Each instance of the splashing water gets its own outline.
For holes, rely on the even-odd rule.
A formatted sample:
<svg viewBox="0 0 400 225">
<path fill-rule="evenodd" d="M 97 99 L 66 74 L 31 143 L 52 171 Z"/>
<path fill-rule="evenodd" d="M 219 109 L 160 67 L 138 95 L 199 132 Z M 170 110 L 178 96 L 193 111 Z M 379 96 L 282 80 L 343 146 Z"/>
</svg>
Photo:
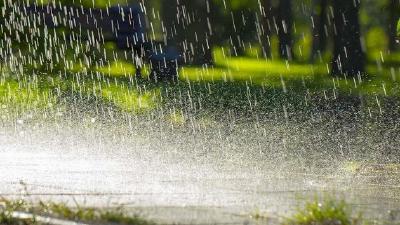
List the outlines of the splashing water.
<svg viewBox="0 0 400 225">
<path fill-rule="evenodd" d="M 2 4 L 1 34 L 0 49 L 1 69 L 0 88 L 0 195 L 12 198 L 22 196 L 31 198 L 78 202 L 98 207 L 121 205 L 138 209 L 160 221 L 175 223 L 244 223 L 257 210 L 268 212 L 274 218 L 289 214 L 300 203 L 317 195 L 328 194 L 346 198 L 354 208 L 362 210 L 367 218 L 393 222 L 400 222 L 400 172 L 398 99 L 391 94 L 397 90 L 385 84 L 368 86 L 381 95 L 364 96 L 361 76 L 353 79 L 322 78 L 320 83 L 313 83 L 318 74 L 330 73 L 325 65 L 305 66 L 287 61 L 276 63 L 269 60 L 251 59 L 230 57 L 237 54 L 235 47 L 229 54 L 224 47 L 214 53 L 215 66 L 189 67 L 178 69 L 179 79 L 175 84 L 155 83 L 138 78 L 137 70 L 141 69 L 144 76 L 150 76 L 153 67 L 144 61 L 138 52 L 130 50 L 118 50 L 114 38 L 121 23 L 101 25 L 109 10 L 115 9 L 118 15 L 125 14 L 124 7 L 98 9 L 52 4 L 43 6 L 9 1 Z M 166 54 L 160 43 L 151 40 L 156 36 L 151 23 L 152 35 L 136 32 L 139 36 L 126 43 L 149 41 L 154 54 Z M 141 11 L 157 19 L 157 12 L 141 4 Z M 196 52 L 190 52 L 184 60 L 191 61 Z M 392 68 L 390 77 L 395 81 L 398 73 Z M 186 23 L 192 17 L 180 14 Z M 187 44 L 185 51 L 193 47 Z M 103 31 L 108 26 L 111 32 Z M 244 15 L 241 22 L 246 23 Z"/>
</svg>

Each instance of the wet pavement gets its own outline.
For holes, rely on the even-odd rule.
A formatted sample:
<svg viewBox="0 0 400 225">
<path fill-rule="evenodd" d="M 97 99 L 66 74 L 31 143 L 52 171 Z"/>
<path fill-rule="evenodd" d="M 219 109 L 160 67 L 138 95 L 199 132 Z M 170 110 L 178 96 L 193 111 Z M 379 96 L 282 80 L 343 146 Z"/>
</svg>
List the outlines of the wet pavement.
<svg viewBox="0 0 400 225">
<path fill-rule="evenodd" d="M 383 165 L 365 164 L 357 166 L 341 161 L 330 163 L 330 168 L 324 168 L 313 165 L 308 168 L 296 161 L 279 161 L 269 160 L 265 157 L 254 158 L 255 153 L 243 154 L 237 149 L 228 154 L 225 149 L 229 148 L 227 141 L 217 145 L 211 137 L 209 141 L 200 135 L 177 142 L 158 139 L 149 132 L 131 135 L 123 135 L 119 128 L 115 130 L 108 127 L 83 126 L 79 127 L 59 124 L 38 128 L 33 125 L 24 125 L 13 127 L 3 127 L 0 133 L 0 195 L 9 198 L 24 197 L 35 200 L 36 199 L 67 202 L 73 206 L 77 202 L 82 205 L 100 207 L 111 207 L 124 206 L 143 216 L 162 223 L 199 224 L 229 224 L 276 223 L 290 214 L 305 201 L 320 196 L 334 196 L 345 199 L 354 207 L 354 211 L 361 211 L 366 218 L 395 224 L 400 222 L 400 169 L 395 165 Z M 212 145 L 208 153 L 195 146 L 196 141 Z M 251 217 L 257 214 L 264 215 L 267 219 L 256 220 Z"/>
</svg>

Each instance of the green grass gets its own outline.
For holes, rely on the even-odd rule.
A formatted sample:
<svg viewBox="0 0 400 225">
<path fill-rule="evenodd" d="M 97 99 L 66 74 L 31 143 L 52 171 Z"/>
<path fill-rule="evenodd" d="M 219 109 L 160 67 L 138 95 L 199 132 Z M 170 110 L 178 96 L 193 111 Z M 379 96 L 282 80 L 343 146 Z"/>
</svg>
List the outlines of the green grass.
<svg viewBox="0 0 400 225">
<path fill-rule="evenodd" d="M 114 104 L 116 106 L 125 111 L 130 112 L 145 112 L 153 109 L 157 106 L 159 99 L 159 89 L 154 89 L 146 92 L 146 90 L 139 94 L 139 90 L 131 88 L 124 86 L 112 84 L 112 85 L 101 87 L 100 93 L 103 99 Z"/>
<path fill-rule="evenodd" d="M 127 77 L 130 76 L 134 76 L 136 71 L 135 67 L 133 64 L 122 61 L 115 61 L 109 65 L 101 67 L 96 68 L 96 72 L 97 71 L 101 73 L 106 74 L 110 76 L 114 76 L 118 77 L 119 76 L 123 76 Z"/>
<path fill-rule="evenodd" d="M 37 224 L 35 220 L 31 219 L 27 219 L 23 220 L 14 218 L 12 215 L 13 212 L 20 210 L 26 211 L 27 210 L 27 206 L 25 201 L 9 201 L 1 198 L 0 203 L 0 224 L 5 225 L 30 225 Z"/>
<path fill-rule="evenodd" d="M 71 88 L 78 92 L 77 87 L 87 95 L 93 95 L 98 96 L 106 102 L 113 104 L 124 111 L 133 112 L 147 112 L 171 101 L 177 102 L 178 95 L 171 98 L 169 92 L 165 98 L 165 90 L 180 93 L 186 95 L 188 92 L 208 101 L 209 105 L 227 106 L 248 101 L 248 97 L 238 93 L 250 88 L 251 93 L 258 92 L 272 92 L 275 97 L 278 92 L 278 101 L 291 102 L 284 99 L 290 95 L 295 104 L 303 99 L 306 93 L 314 93 L 314 95 L 336 92 L 342 96 L 364 96 L 371 104 L 375 104 L 377 96 L 400 97 L 399 88 L 400 77 L 396 77 L 398 71 L 393 67 L 383 65 L 380 69 L 375 65 L 370 64 L 367 68 L 369 76 L 360 80 L 356 78 L 334 78 L 329 75 L 329 64 L 319 63 L 313 64 L 289 62 L 261 59 L 253 57 L 228 57 L 225 47 L 214 50 L 215 66 L 207 67 L 197 67 L 183 66 L 179 72 L 180 84 L 174 87 L 166 84 L 155 85 L 145 81 L 149 71 L 148 65 L 144 67 L 143 79 L 135 84 L 129 83 L 135 80 L 135 69 L 132 64 L 122 61 L 116 61 L 105 66 L 90 69 L 86 67 L 82 70 L 101 74 L 105 79 L 94 80 L 86 77 L 86 85 L 80 85 L 75 80 L 66 86 L 66 91 Z M 197 93 L 193 93 L 192 86 L 198 86 Z M 211 94 L 210 88 L 201 88 L 201 86 L 215 87 Z M 72 75 L 79 71 L 71 70 Z M 117 79 L 118 84 L 112 84 Z M 262 98 L 269 96 L 258 96 Z"/>
<path fill-rule="evenodd" d="M 323 201 L 316 200 L 306 203 L 305 207 L 298 209 L 296 213 L 291 217 L 286 219 L 286 221 L 281 225 L 356 225 L 361 224 L 361 220 L 360 215 L 357 219 L 352 217 L 352 211 L 350 206 L 343 200 L 339 201 L 330 198 Z"/>
<path fill-rule="evenodd" d="M 329 75 L 330 65 L 321 63 L 313 64 L 309 64 L 279 61 L 275 61 L 245 57 L 227 57 L 223 50 L 214 51 L 215 67 L 206 68 L 192 67 L 183 67 L 180 73 L 180 79 L 184 81 L 190 81 L 201 82 L 199 81 L 212 82 L 220 81 L 227 82 L 247 82 L 253 85 L 260 85 L 279 88 L 298 90 L 300 89 L 305 90 L 307 89 L 315 91 L 334 89 L 342 92 L 372 96 L 376 95 L 385 96 L 400 96 L 399 90 L 400 80 L 396 67 L 383 65 L 379 69 L 377 65 L 371 64 L 367 66 L 368 77 L 360 79 L 351 77 L 345 78 L 334 78 Z M 394 54 L 389 57 L 396 57 Z"/>
<path fill-rule="evenodd" d="M 155 223 L 146 220 L 138 216 L 129 214 L 123 208 L 109 209 L 103 209 L 80 207 L 81 206 L 71 207 L 63 203 L 41 202 L 35 204 L 22 200 L 12 200 L 0 199 L 0 224 L 5 225 L 13 225 L 17 224 L 30 225 L 37 225 L 42 224 L 35 220 L 35 216 L 42 216 L 73 221 L 90 223 L 95 224 L 105 224 L 110 223 L 128 225 L 151 225 Z M 19 219 L 12 216 L 14 212 L 24 212 L 34 214 L 34 219 Z"/>
<path fill-rule="evenodd" d="M 273 110 L 273 108 L 282 108 L 282 103 L 292 108 L 292 110 L 300 110 L 309 103 L 305 96 L 313 95 L 317 97 L 325 96 L 325 99 L 334 100 L 336 95 L 353 97 L 362 96 L 369 105 L 376 105 L 376 97 L 400 97 L 398 70 L 394 67 L 386 66 L 379 68 L 375 65 L 368 65 L 369 76 L 367 79 L 349 78 L 334 78 L 328 75 L 329 65 L 323 64 L 310 64 L 268 60 L 251 57 L 227 57 L 222 48 L 214 52 L 215 65 L 211 67 L 194 67 L 184 66 L 180 71 L 180 83 L 173 85 L 163 83 L 155 84 L 147 81 L 148 66 L 144 66 L 144 77 L 141 81 L 135 79 L 135 67 L 131 64 L 124 61 L 116 61 L 102 67 L 94 67 L 90 68 L 77 64 L 70 67 L 65 76 L 61 77 L 48 74 L 35 76 L 29 75 L 10 76 L 6 74 L 0 78 L 0 111 L 7 111 L 12 107 L 26 110 L 37 109 L 46 109 L 64 101 L 64 97 L 70 93 L 76 96 L 83 96 L 88 99 L 95 99 L 102 104 L 110 104 L 125 112 L 138 113 L 146 112 L 166 106 L 171 106 L 171 113 L 168 119 L 180 125 L 185 122 L 185 114 L 177 113 L 189 105 L 200 105 L 203 110 L 234 109 L 243 108 L 250 105 L 250 110 L 254 109 L 253 105 L 264 110 Z"/>
<path fill-rule="evenodd" d="M 82 1 L 77 1 L 76 5 L 80 5 L 80 4 L 86 7 L 95 7 L 104 8 L 110 6 L 108 5 L 126 4 L 126 1 L 124 0 L 80 0 Z M 32 2 L 34 2 L 38 4 L 47 4 L 52 1 L 46 0 L 32 0 Z M 65 0 L 61 0 L 61 2 L 70 4 L 73 1 Z"/>
<path fill-rule="evenodd" d="M 0 79 L 0 110 L 12 110 L 16 108 L 25 109 L 29 110 L 32 109 L 43 109 L 53 107 L 56 103 L 56 97 L 53 95 L 48 87 L 40 85 L 38 82 L 33 81 L 29 81 L 19 82 L 14 79 L 6 79 L 2 78 L 4 79 Z"/>
</svg>

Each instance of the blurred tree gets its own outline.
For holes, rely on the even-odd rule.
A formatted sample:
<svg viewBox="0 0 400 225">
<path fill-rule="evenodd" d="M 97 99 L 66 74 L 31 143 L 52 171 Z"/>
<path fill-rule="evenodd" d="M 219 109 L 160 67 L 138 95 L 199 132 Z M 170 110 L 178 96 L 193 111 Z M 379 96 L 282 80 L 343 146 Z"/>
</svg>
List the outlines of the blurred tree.
<svg viewBox="0 0 400 225">
<path fill-rule="evenodd" d="M 214 20 L 214 24 L 218 24 L 221 29 L 217 32 L 219 36 L 218 40 L 222 43 L 223 42 L 228 42 L 231 48 L 231 54 L 234 56 L 240 56 L 245 54 L 246 50 L 246 44 L 250 42 L 255 42 L 257 35 L 257 22 L 256 11 L 259 7 L 258 0 L 213 0 L 215 7 L 219 9 L 217 14 L 213 13 L 213 15 L 218 15 L 218 17 Z"/>
<path fill-rule="evenodd" d="M 397 37 L 399 37 L 400 35 L 400 18 L 397 23 L 397 30 L 396 28 L 397 32 Z"/>
<path fill-rule="evenodd" d="M 178 46 L 183 53 L 185 62 L 199 65 L 212 63 L 212 49 L 214 40 L 213 19 L 217 9 L 211 0 L 181 0 L 180 1 L 168 2 L 164 2 L 162 6 L 164 40 L 169 44 Z"/>
<path fill-rule="evenodd" d="M 388 47 L 390 51 L 395 51 L 397 48 L 398 47 L 396 41 L 396 28 L 399 16 L 400 8 L 400 0 L 389 0 L 388 5 L 389 18 L 388 25 L 389 23 L 388 29 L 389 45 Z"/>
<path fill-rule="evenodd" d="M 293 34 L 292 30 L 293 28 L 292 5 L 292 1 L 290 0 L 280 0 L 278 5 L 277 14 L 278 21 L 277 22 L 278 29 L 279 47 L 279 52 L 282 59 L 291 60 L 293 60 L 294 56 L 293 51 L 293 45 L 294 43 L 293 38 Z"/>
<path fill-rule="evenodd" d="M 350 0 L 334 0 L 333 3 L 334 19 L 333 17 L 334 25 L 334 48 L 332 64 L 332 75 L 340 75 L 355 76 L 364 72 L 365 62 L 365 58 L 361 43 L 361 36 L 359 20 L 359 16 L 360 0 L 348 1 Z"/>
<path fill-rule="evenodd" d="M 33 2 L 37 4 L 48 4 L 53 2 L 60 3 L 64 5 L 81 5 L 85 7 L 105 8 L 111 5 L 115 5 L 119 4 L 123 5 L 128 4 L 134 2 L 138 2 L 134 0 L 30 0 L 30 2 Z"/>
<path fill-rule="evenodd" d="M 254 11 L 250 9 L 241 9 L 239 10 L 233 10 L 231 13 L 231 25 L 232 29 L 226 29 L 229 33 L 230 43 L 232 47 L 234 57 L 235 56 L 243 56 L 245 53 L 246 43 L 255 41 L 254 38 L 256 35 L 256 30 L 255 23 L 256 25 L 255 15 Z"/>
<path fill-rule="evenodd" d="M 175 45 L 180 41 L 178 35 L 178 31 L 180 32 L 183 30 L 176 30 L 182 27 L 180 25 L 178 22 L 178 14 L 179 6 L 176 1 L 173 2 L 165 2 L 161 5 L 162 23 L 161 21 L 162 27 L 163 37 L 165 44 L 173 44 Z"/>
<path fill-rule="evenodd" d="M 311 57 L 311 62 L 314 62 L 317 57 L 321 56 L 321 54 L 325 51 L 327 46 L 328 30 L 327 25 L 328 27 L 328 16 L 327 14 L 328 0 L 313 0 L 312 24 L 312 29 L 313 39 Z"/>
<path fill-rule="evenodd" d="M 271 44 L 270 40 L 271 36 L 273 33 L 274 15 L 274 11 L 273 7 L 272 2 L 271 0 L 263 0 L 261 10 L 262 24 L 262 28 L 260 36 L 261 40 L 261 44 L 263 53 L 263 56 L 267 58 L 271 58 L 272 57 L 271 48 Z"/>
<path fill-rule="evenodd" d="M 3 69 L 4 58 L 6 46 L 4 35 L 5 30 L 4 25 L 5 27 L 4 21 L 5 23 L 4 17 L 5 19 L 5 11 L 4 0 L 3 0 L 1 1 L 0 2 L 0 73 L 2 73 Z"/>
<path fill-rule="evenodd" d="M 189 29 L 188 39 L 193 46 L 191 51 L 192 63 L 199 65 L 209 64 L 213 64 L 212 49 L 215 44 L 215 34 L 213 28 L 214 19 L 213 14 L 217 14 L 217 9 L 214 5 L 212 0 L 186 0 L 186 5 L 189 11 L 192 21 L 191 25 Z M 190 3 L 195 3 L 193 5 Z"/>
</svg>

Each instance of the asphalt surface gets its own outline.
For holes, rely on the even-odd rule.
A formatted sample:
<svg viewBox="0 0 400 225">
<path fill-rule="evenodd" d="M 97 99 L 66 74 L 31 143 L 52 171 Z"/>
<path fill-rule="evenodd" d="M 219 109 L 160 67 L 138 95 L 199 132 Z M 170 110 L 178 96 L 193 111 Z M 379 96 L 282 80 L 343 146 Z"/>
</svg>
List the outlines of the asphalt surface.
<svg viewBox="0 0 400 225">
<path fill-rule="evenodd" d="M 55 123 L 48 125 L 18 121 L 13 125 L 2 126 L 0 133 L 0 195 L 7 198 L 23 198 L 66 202 L 72 206 L 76 204 L 99 207 L 112 207 L 123 206 L 145 217 L 162 223 L 201 224 L 249 224 L 261 222 L 251 218 L 256 214 L 265 215 L 272 224 L 291 214 L 305 200 L 328 195 L 346 199 L 354 207 L 355 211 L 362 211 L 366 218 L 394 223 L 400 222 L 400 173 L 395 169 L 388 170 L 378 165 L 367 165 L 356 169 L 346 168 L 345 162 L 338 162 L 330 168 L 319 168 L 314 166 L 306 171 L 301 164 L 254 158 L 254 154 L 243 154 L 239 149 L 228 153 L 224 150 L 232 148 L 226 141 L 219 144 L 211 138 L 207 140 L 204 136 L 198 135 L 179 142 L 160 138 L 150 132 L 142 132 L 126 135 L 118 128 L 107 125 L 96 126 L 97 121 L 91 120 L 87 123 L 69 124 Z M 204 146 L 214 147 L 204 151 Z M 203 149 L 195 143 L 203 143 Z"/>
</svg>

